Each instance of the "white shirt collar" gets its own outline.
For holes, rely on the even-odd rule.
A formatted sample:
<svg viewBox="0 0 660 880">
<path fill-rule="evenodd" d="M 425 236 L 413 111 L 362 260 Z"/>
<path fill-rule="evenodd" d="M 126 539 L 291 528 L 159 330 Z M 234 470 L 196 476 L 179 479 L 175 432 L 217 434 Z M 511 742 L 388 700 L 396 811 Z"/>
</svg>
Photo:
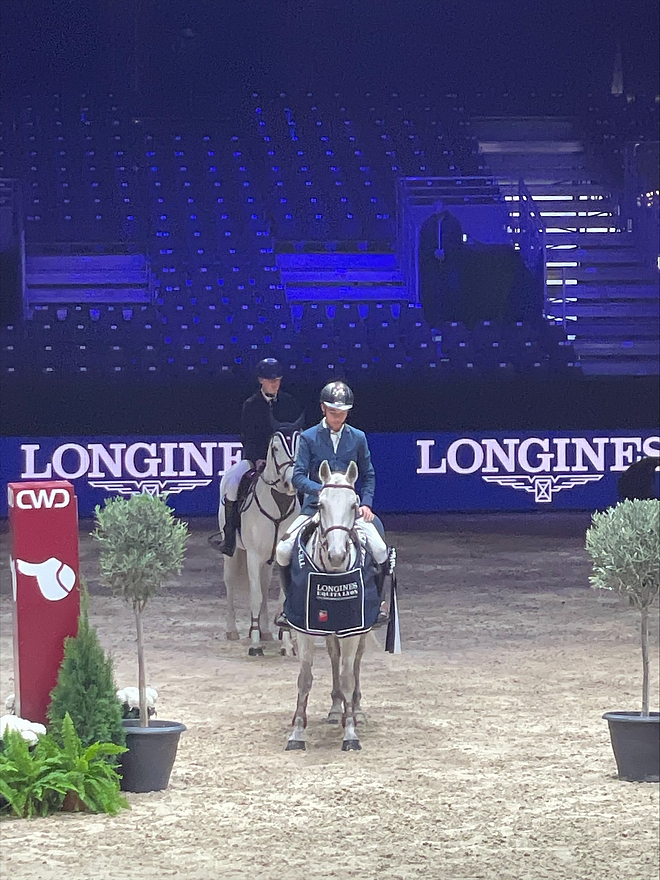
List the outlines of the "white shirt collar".
<svg viewBox="0 0 660 880">
<path fill-rule="evenodd" d="M 338 431 L 334 431 L 334 430 L 330 428 L 325 417 L 323 417 L 321 425 L 325 428 L 329 430 L 331 436 L 336 435 L 334 436 L 341 437 L 344 428 L 346 423 L 344 422 Z"/>
</svg>

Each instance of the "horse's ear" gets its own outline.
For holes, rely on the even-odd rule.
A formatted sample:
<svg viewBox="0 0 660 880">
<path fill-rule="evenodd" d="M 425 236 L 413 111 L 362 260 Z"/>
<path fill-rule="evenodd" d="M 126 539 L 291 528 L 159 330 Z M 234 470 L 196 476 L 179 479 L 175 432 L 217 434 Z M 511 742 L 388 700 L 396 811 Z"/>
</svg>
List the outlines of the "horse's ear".
<svg viewBox="0 0 660 880">
<path fill-rule="evenodd" d="M 356 463 L 352 460 L 349 465 L 348 469 L 346 473 L 346 478 L 348 482 L 352 485 L 354 485 L 357 479 L 358 475 L 358 469 Z"/>
<path fill-rule="evenodd" d="M 330 480 L 331 476 L 331 472 L 329 464 L 327 460 L 324 460 L 321 464 L 319 470 L 319 476 L 321 480 L 324 485 Z"/>
</svg>

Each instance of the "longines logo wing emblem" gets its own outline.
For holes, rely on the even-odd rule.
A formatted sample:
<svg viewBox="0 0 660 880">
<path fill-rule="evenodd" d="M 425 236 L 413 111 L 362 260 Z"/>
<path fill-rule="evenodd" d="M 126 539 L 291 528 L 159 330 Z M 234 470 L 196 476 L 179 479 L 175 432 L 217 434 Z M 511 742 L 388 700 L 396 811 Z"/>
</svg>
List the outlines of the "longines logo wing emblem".
<svg viewBox="0 0 660 880">
<path fill-rule="evenodd" d="M 188 491 L 210 485 L 212 480 L 193 479 L 189 480 L 124 480 L 90 481 L 89 485 L 95 488 L 101 488 L 108 492 L 115 492 L 123 495 L 144 494 L 149 494 L 153 496 L 159 496 L 163 494 L 179 494 L 184 491 Z"/>
<path fill-rule="evenodd" d="M 599 481 L 604 477 L 603 473 L 582 475 L 527 475 L 481 476 L 484 481 L 504 486 L 534 494 L 536 503 L 548 503 L 552 502 L 554 494 L 564 489 L 569 489 L 589 483 Z"/>
</svg>

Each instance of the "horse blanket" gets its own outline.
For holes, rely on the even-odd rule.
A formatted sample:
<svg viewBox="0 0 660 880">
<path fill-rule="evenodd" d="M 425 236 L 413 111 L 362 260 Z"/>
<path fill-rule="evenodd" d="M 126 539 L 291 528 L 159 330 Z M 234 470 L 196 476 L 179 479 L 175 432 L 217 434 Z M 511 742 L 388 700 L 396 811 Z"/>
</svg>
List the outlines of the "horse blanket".
<svg viewBox="0 0 660 880">
<path fill-rule="evenodd" d="M 377 620 L 380 604 L 376 580 L 377 565 L 365 547 L 360 546 L 359 564 L 348 572 L 332 573 L 324 572 L 315 565 L 304 546 L 310 535 L 309 528 L 303 528 L 296 539 L 291 558 L 291 577 L 284 606 L 284 613 L 293 628 L 307 634 L 325 636 L 333 634 L 343 637 L 367 633 Z"/>
</svg>

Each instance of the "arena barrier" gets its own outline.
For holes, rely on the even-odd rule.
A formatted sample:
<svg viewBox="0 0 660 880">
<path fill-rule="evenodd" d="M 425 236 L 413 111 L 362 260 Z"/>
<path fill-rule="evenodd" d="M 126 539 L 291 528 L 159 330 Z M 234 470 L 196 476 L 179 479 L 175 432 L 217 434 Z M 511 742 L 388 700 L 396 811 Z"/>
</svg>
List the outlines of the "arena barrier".
<svg viewBox="0 0 660 880">
<path fill-rule="evenodd" d="M 377 480 L 375 507 L 381 513 L 489 511 L 601 510 L 617 501 L 617 479 L 632 464 L 643 457 L 660 455 L 660 436 L 651 429 L 622 431 L 576 432 L 493 432 L 368 434 Z M 235 436 L 119 436 L 58 438 L 0 438 L 0 475 L 3 484 L 0 502 L 0 516 L 7 517 L 7 483 L 23 480 L 68 480 L 74 484 L 81 517 L 92 517 L 95 506 L 110 495 L 143 492 L 154 494 L 168 493 L 170 503 L 181 516 L 213 516 L 217 513 L 219 484 L 222 474 L 241 456 L 241 445 Z M 46 504 L 46 494 L 36 496 Z"/>
</svg>

